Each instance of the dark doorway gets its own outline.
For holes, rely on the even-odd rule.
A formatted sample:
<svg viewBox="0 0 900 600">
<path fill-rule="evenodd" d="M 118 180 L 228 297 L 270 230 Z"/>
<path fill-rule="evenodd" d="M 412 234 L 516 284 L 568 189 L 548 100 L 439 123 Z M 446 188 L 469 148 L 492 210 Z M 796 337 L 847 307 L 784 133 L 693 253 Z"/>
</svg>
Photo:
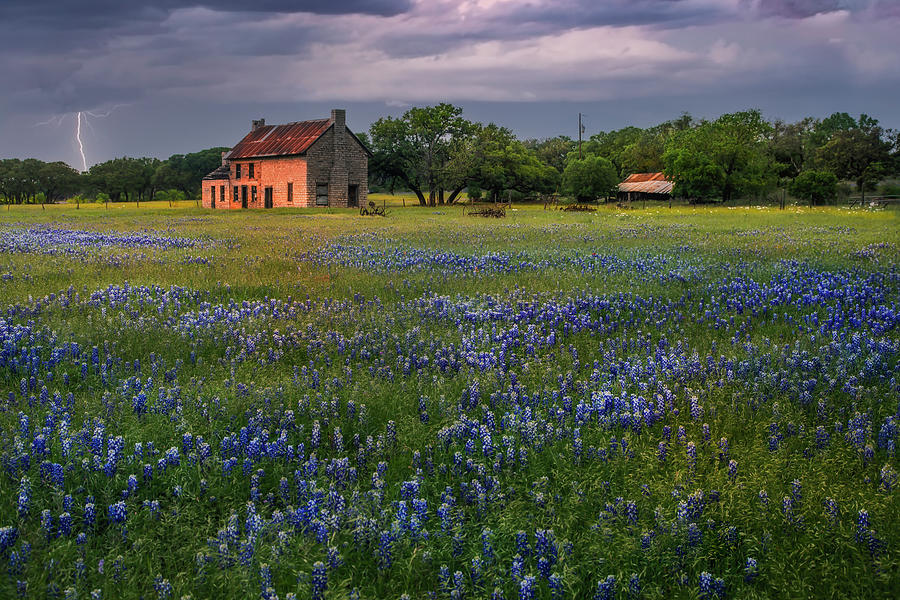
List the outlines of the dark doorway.
<svg viewBox="0 0 900 600">
<path fill-rule="evenodd" d="M 264 207 L 268 209 L 273 207 L 273 187 L 266 187 L 264 190 Z"/>
<path fill-rule="evenodd" d="M 244 209 L 248 208 L 248 186 L 241 186 L 241 200 L 242 208 Z"/>
<path fill-rule="evenodd" d="M 216 208 L 216 188 L 215 186 L 211 186 L 210 190 L 211 202 L 211 208 L 214 209 Z"/>
<path fill-rule="evenodd" d="M 358 194 L 358 185 L 353 184 L 348 186 L 348 207 L 358 207 L 359 203 Z"/>
</svg>

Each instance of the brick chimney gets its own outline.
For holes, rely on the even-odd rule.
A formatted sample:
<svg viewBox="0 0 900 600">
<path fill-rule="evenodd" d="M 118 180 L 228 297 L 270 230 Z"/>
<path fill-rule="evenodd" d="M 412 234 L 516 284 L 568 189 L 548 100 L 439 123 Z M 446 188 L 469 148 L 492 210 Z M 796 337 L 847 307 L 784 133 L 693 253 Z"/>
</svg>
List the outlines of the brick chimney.
<svg viewBox="0 0 900 600">
<path fill-rule="evenodd" d="M 251 131 L 255 131 L 257 129 L 266 125 L 264 117 L 260 119 L 251 121 Z"/>
<path fill-rule="evenodd" d="M 222 166 L 224 166 L 228 165 L 228 162 L 226 158 L 228 151 L 223 151 L 221 154 L 221 162 Z"/>
<path fill-rule="evenodd" d="M 333 206 L 347 206 L 348 198 L 348 172 L 346 160 L 349 142 L 346 130 L 346 111 L 342 109 L 332 109 L 330 120 L 333 126 L 333 145 L 332 166 L 329 183 L 329 204 Z"/>
</svg>

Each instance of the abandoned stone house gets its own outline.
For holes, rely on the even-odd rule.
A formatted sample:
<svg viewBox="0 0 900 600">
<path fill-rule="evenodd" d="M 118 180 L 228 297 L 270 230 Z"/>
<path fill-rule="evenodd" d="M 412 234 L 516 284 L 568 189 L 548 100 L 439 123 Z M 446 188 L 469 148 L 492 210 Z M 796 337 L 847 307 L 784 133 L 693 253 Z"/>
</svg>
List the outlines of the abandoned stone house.
<svg viewBox="0 0 900 600">
<path fill-rule="evenodd" d="M 346 110 L 336 109 L 331 111 L 331 118 L 290 123 L 282 125 L 266 125 L 264 119 L 252 121 L 251 131 L 228 152 L 223 154 L 222 165 L 202 179 L 202 203 L 205 208 L 225 209 L 289 207 L 352 207 L 366 204 L 369 151 L 346 126 Z"/>
</svg>

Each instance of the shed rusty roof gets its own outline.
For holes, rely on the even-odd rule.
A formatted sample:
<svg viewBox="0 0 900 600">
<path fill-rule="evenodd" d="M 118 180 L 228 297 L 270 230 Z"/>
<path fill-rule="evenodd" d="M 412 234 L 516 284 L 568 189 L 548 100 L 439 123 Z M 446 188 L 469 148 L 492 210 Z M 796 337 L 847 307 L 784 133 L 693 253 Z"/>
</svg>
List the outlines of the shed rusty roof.
<svg viewBox="0 0 900 600">
<path fill-rule="evenodd" d="M 633 174 L 626 178 L 618 187 L 620 192 L 638 192 L 658 194 L 671 194 L 674 186 L 674 183 L 666 178 L 664 173 L 643 173 Z"/>
<path fill-rule="evenodd" d="M 259 127 L 247 134 L 231 151 L 226 158 L 231 160 L 249 158 L 295 155 L 304 153 L 332 124 L 329 119 L 322 119 L 290 123 L 282 125 L 271 125 Z"/>
</svg>

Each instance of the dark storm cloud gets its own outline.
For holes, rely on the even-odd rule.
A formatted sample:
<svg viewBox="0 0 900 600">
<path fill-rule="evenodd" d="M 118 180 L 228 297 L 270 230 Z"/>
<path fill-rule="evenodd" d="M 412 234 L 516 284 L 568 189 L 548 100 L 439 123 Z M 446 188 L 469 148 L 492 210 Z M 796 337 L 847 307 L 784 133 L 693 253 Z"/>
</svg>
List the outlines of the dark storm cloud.
<svg viewBox="0 0 900 600">
<path fill-rule="evenodd" d="M 46 159 L 81 160 L 70 140 L 76 111 L 102 112 L 123 104 L 109 120 L 94 120 L 97 131 L 88 134 L 88 164 L 123 154 L 160 156 L 233 142 L 243 134 L 252 116 L 284 121 L 323 116 L 333 105 L 349 107 L 357 131 L 365 131 L 370 121 L 389 112 L 402 113 L 406 106 L 446 101 L 482 109 L 470 117 L 503 122 L 506 115 L 521 114 L 521 120 L 506 123 L 525 135 L 554 135 L 563 130 L 548 114 L 557 111 L 565 124 L 581 109 L 609 120 L 604 128 L 619 127 L 637 119 L 648 125 L 700 107 L 710 117 L 751 106 L 772 107 L 783 117 L 839 110 L 874 113 L 890 126 L 900 124 L 900 109 L 890 102 L 900 88 L 900 48 L 893 43 L 900 20 L 900 0 L 450 0 L 252 1 L 153 0 L 143 3 L 120 0 L 0 0 L 0 69 L 6 90 L 0 97 L 0 157 L 32 154 Z M 641 116 L 627 110 L 640 105 Z"/>
<path fill-rule="evenodd" d="M 505 17 L 518 21 L 562 27 L 613 26 L 643 25 L 676 26 L 717 21 L 730 17 L 730 11 L 725 7 L 716 6 L 709 3 L 700 3 L 689 0 L 612 0 L 605 2 L 598 2 L 587 0 L 564 0 L 540 5 L 527 5 L 523 7 L 508 7 Z"/>
<path fill-rule="evenodd" d="M 0 18 L 6 23 L 55 23 L 78 27 L 100 27 L 132 23 L 136 21 L 159 21 L 165 19 L 171 12 L 179 9 L 204 8 L 222 12 L 278 13 L 297 13 L 302 12 L 333 15 L 348 14 L 363 14 L 389 16 L 405 12 L 411 8 L 411 0 L 346 0 L 342 1 L 316 0 L 228 0 L 212 2 L 199 0 L 155 0 L 148 2 L 134 2 L 118 0 L 83 0 L 76 2 L 68 0 L 4 0 L 0 5 Z"/>
<path fill-rule="evenodd" d="M 770 15 L 791 18 L 804 18 L 818 14 L 827 12 L 831 12 L 843 9 L 841 0 L 759 0 L 758 7 L 760 12 L 765 15 Z"/>
</svg>

